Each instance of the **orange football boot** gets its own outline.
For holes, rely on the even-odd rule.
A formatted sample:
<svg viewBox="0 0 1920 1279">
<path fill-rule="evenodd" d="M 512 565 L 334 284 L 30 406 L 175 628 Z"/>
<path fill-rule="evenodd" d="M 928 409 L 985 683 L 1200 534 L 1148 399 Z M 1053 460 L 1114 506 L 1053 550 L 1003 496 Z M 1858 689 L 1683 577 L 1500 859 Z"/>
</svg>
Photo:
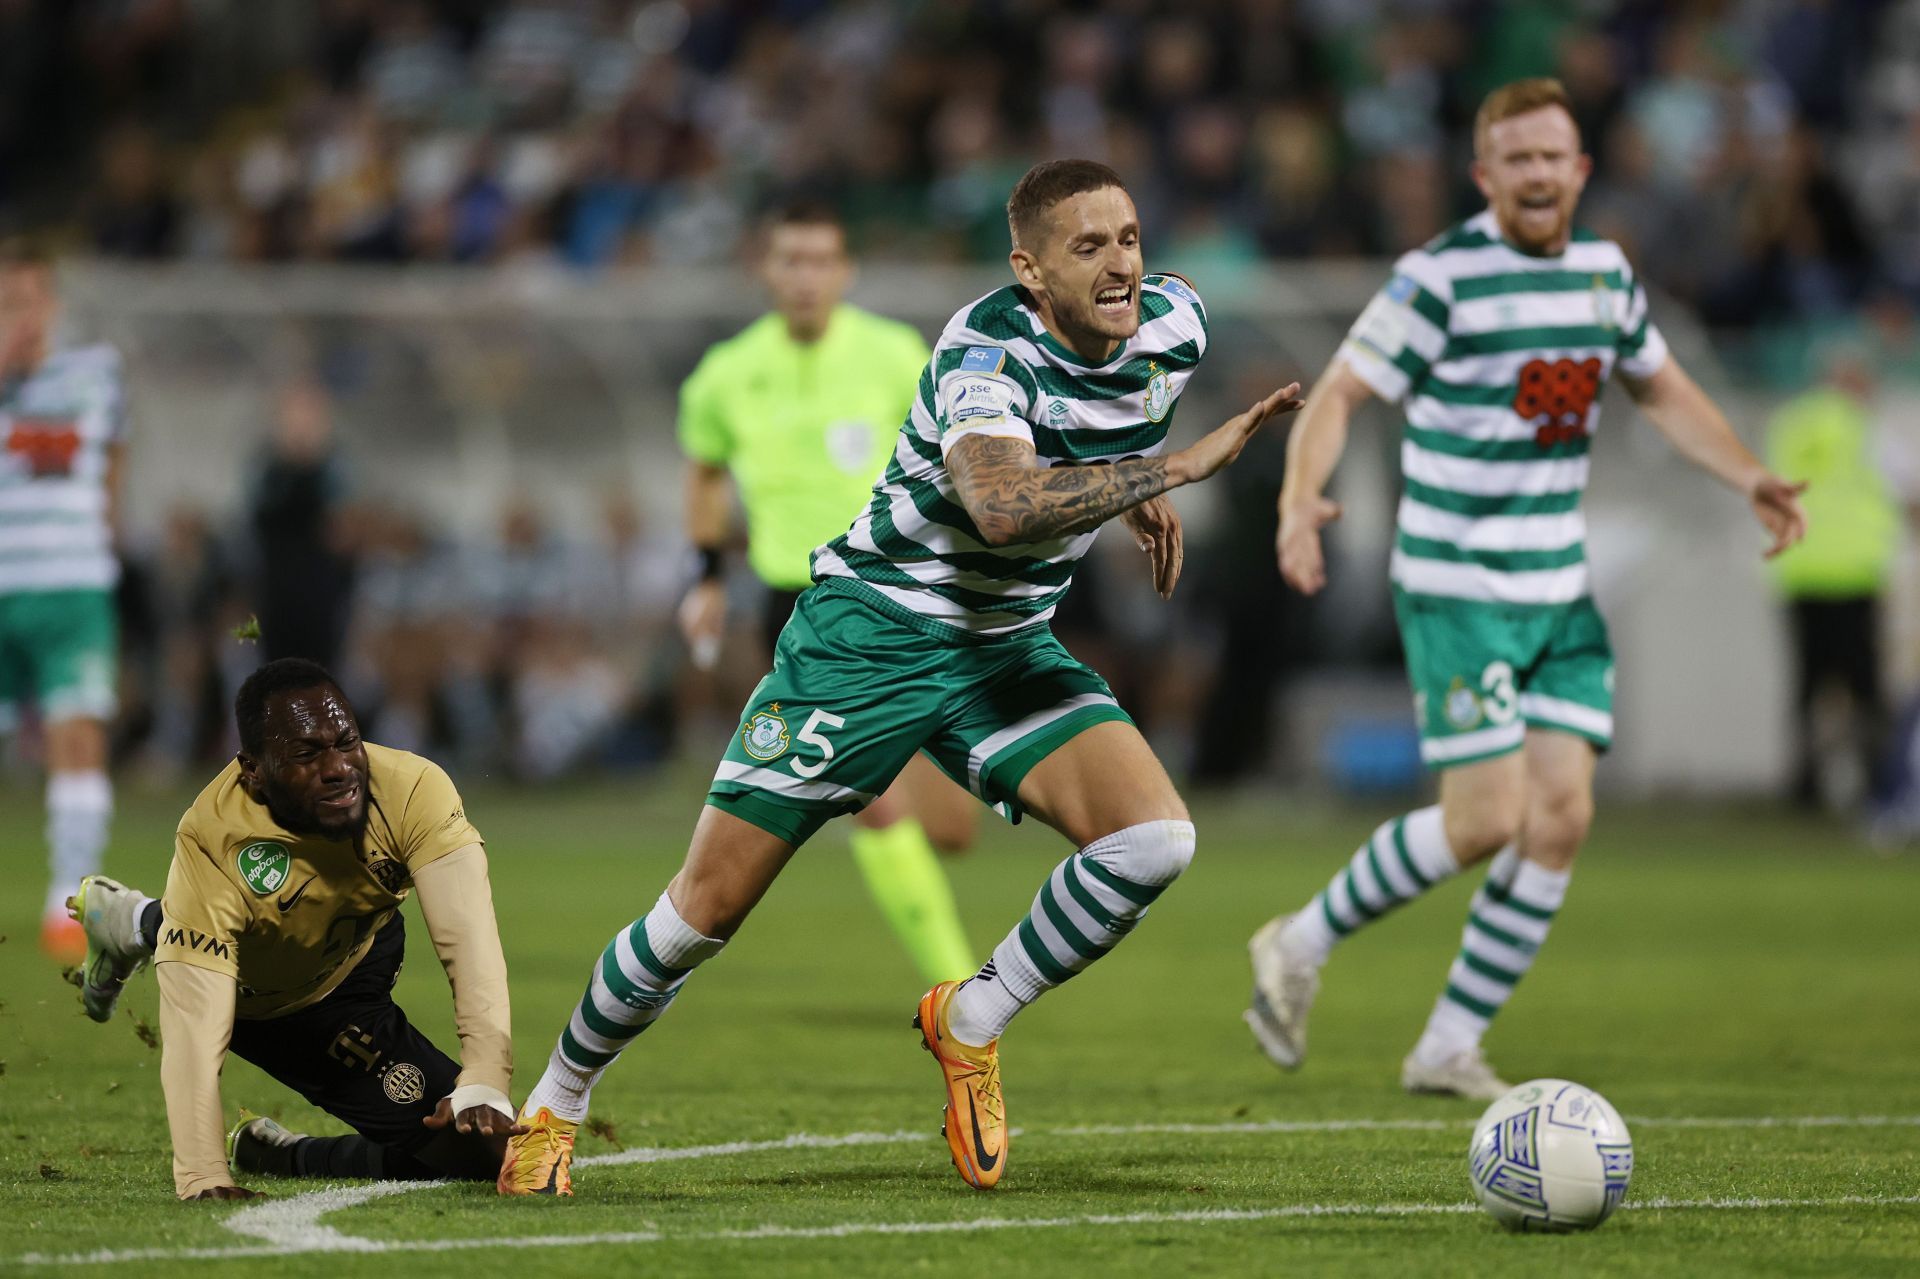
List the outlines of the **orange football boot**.
<svg viewBox="0 0 1920 1279">
<path fill-rule="evenodd" d="M 921 1033 L 923 1047 L 932 1054 L 940 1067 L 947 1094 L 942 1127 L 956 1168 L 970 1185 L 983 1190 L 994 1188 L 1005 1170 L 1009 1144 L 996 1040 L 981 1048 L 963 1044 L 953 1038 L 947 1021 L 951 998 L 962 982 L 949 981 L 936 984 L 921 1000 L 913 1024 Z"/>
</svg>

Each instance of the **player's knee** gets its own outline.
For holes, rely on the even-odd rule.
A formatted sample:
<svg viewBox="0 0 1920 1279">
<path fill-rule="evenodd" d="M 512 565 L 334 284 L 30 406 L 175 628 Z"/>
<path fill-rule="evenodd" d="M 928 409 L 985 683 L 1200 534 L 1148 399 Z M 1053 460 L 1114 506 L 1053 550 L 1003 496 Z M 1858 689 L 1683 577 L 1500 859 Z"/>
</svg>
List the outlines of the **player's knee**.
<svg viewBox="0 0 1920 1279">
<path fill-rule="evenodd" d="M 1549 850 L 1568 862 L 1584 842 L 1592 825 L 1594 806 L 1591 791 L 1583 787 L 1567 787 L 1537 792 L 1527 820 L 1527 838 L 1530 848 Z"/>
<path fill-rule="evenodd" d="M 1445 828 L 1449 844 L 1456 858 L 1463 866 L 1473 864 L 1491 856 L 1518 839 L 1523 825 L 1520 805 L 1486 803 L 1445 813 Z"/>
<path fill-rule="evenodd" d="M 1186 820 L 1158 820 L 1128 827 L 1095 843 L 1086 855 L 1129 882 L 1149 886 L 1168 885 L 1188 868 L 1193 858 L 1196 845 L 1196 834 L 1193 822 Z"/>
<path fill-rule="evenodd" d="M 944 856 L 961 855 L 969 850 L 975 838 L 977 827 L 972 813 L 964 813 L 948 817 L 932 817 L 923 819 L 923 829 L 929 841 L 938 853 Z"/>
</svg>

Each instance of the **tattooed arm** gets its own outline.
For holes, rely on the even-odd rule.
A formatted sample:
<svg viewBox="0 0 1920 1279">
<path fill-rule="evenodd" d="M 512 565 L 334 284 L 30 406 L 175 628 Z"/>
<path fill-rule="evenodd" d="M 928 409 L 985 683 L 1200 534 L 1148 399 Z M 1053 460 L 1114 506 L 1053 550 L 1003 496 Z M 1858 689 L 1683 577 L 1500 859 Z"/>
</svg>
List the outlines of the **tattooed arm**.
<svg viewBox="0 0 1920 1279">
<path fill-rule="evenodd" d="M 1131 459 L 1109 465 L 1042 467 L 1032 445 L 1022 440 L 988 435 L 969 435 L 954 443 L 945 462 L 960 500 L 989 545 L 1027 544 L 1085 533 L 1171 489 L 1204 480 L 1233 461 L 1255 430 L 1274 414 L 1299 408 L 1297 383 L 1264 398 L 1188 448 L 1162 457 Z"/>
<path fill-rule="evenodd" d="M 1083 533 L 1169 489 L 1167 458 L 1138 458 L 1113 464 L 1048 468 L 1040 464 L 1033 445 L 1019 439 L 976 434 L 960 440 L 950 451 L 946 462 L 961 501 L 989 544 L 1000 545 L 1038 542 Z"/>
</svg>

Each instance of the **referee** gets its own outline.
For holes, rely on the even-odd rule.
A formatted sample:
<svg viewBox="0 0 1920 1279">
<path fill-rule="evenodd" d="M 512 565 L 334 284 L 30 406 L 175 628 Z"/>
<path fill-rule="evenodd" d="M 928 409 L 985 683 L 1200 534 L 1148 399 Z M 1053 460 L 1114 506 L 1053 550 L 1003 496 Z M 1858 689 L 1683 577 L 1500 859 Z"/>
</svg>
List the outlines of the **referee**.
<svg viewBox="0 0 1920 1279">
<path fill-rule="evenodd" d="M 686 529 L 701 558 L 701 575 L 680 609 L 681 626 L 699 664 L 710 665 L 725 632 L 724 551 L 731 519 L 730 487 L 737 489 L 748 527 L 748 563 L 767 589 L 762 631 L 769 651 L 811 578 L 810 552 L 844 531 L 865 504 L 892 451 L 931 352 L 916 330 L 841 302 L 854 274 L 843 224 L 828 207 L 807 202 L 779 210 L 767 230 L 762 273 L 775 309 L 708 351 L 681 390 L 679 440 L 689 459 Z M 853 819 L 852 854 L 887 921 L 930 983 L 962 977 L 978 968 L 935 851 L 961 852 L 973 837 L 976 811 L 970 797 L 917 755 L 887 792 Z"/>
</svg>

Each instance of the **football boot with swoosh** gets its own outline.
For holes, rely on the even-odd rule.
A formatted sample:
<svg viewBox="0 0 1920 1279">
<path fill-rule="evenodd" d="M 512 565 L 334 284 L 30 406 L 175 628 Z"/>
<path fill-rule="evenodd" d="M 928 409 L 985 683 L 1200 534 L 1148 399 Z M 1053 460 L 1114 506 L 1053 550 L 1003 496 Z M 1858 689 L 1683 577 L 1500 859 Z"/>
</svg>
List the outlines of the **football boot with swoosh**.
<svg viewBox="0 0 1920 1279">
<path fill-rule="evenodd" d="M 949 980 L 933 987 L 921 1000 L 913 1024 L 921 1033 L 923 1047 L 933 1055 L 941 1070 L 947 1094 L 942 1131 L 947 1140 L 954 1165 L 968 1184 L 983 1190 L 993 1188 L 1003 1175 L 1008 1157 L 1009 1140 L 996 1040 L 983 1047 L 968 1046 L 951 1037 L 948 1014 L 953 993 L 963 983 Z"/>
<path fill-rule="evenodd" d="M 574 1143 L 580 1124 L 557 1117 L 544 1105 L 529 1113 L 523 1112 L 518 1119 L 529 1131 L 510 1138 L 496 1185 L 498 1194 L 512 1196 L 536 1195 L 572 1196 L 570 1169 Z"/>
</svg>

